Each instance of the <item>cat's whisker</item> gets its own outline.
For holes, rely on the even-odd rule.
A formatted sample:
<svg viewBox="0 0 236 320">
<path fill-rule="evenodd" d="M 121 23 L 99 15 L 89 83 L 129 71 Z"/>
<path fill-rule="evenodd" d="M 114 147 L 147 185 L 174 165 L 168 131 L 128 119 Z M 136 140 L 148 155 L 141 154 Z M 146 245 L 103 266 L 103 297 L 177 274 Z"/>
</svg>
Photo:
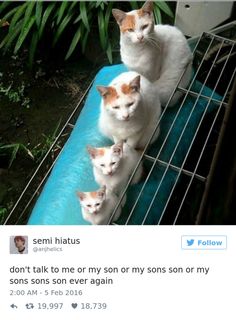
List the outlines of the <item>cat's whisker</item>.
<svg viewBox="0 0 236 320">
<path fill-rule="evenodd" d="M 157 40 L 153 38 L 149 35 L 150 36 L 146 39 L 147 41 L 148 42 L 155 47 L 160 50 L 161 48 L 161 47 Z"/>
</svg>

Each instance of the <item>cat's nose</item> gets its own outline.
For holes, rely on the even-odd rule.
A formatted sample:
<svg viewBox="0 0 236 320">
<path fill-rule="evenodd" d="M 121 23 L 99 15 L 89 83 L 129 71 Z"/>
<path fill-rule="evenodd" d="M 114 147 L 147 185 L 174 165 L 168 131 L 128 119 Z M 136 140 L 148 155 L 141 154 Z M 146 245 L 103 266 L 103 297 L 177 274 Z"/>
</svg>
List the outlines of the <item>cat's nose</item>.
<svg viewBox="0 0 236 320">
<path fill-rule="evenodd" d="M 121 118 L 123 118 L 123 120 L 128 120 L 129 119 L 129 115 L 125 115 Z"/>
<path fill-rule="evenodd" d="M 144 36 L 142 35 L 138 35 L 137 38 L 140 42 L 144 39 Z"/>
<path fill-rule="evenodd" d="M 108 175 L 112 175 L 112 170 L 111 169 L 107 171 Z"/>
</svg>

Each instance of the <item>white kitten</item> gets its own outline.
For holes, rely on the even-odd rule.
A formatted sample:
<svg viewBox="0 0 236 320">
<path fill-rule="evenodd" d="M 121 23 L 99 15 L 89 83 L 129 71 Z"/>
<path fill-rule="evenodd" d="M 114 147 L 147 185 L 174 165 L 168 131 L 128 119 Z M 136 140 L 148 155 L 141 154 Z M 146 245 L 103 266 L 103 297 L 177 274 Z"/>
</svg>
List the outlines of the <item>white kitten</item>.
<svg viewBox="0 0 236 320">
<path fill-rule="evenodd" d="M 104 225 L 108 223 L 111 216 L 115 207 L 118 202 L 118 198 L 115 194 L 108 190 L 107 191 L 105 186 L 96 191 L 90 192 L 83 192 L 77 191 L 77 195 L 80 201 L 82 213 L 84 219 L 92 224 L 97 225 Z M 116 221 L 119 217 L 121 213 L 121 209 L 119 207 L 111 221 Z"/>
<path fill-rule="evenodd" d="M 140 155 L 137 151 L 130 147 L 126 143 L 120 142 L 110 147 L 99 148 L 95 148 L 88 146 L 87 148 L 90 155 L 93 166 L 94 175 L 96 182 L 100 185 L 106 185 L 108 189 L 113 191 L 119 196 L 126 185 L 130 177 L 140 158 Z M 138 183 L 141 178 L 142 174 L 142 166 L 140 165 L 133 179 L 132 180 L 132 184 Z"/>
<path fill-rule="evenodd" d="M 110 83 L 108 87 L 96 86 L 102 97 L 101 110 L 99 121 L 99 127 L 101 132 L 116 143 L 124 139 L 128 145 L 134 148 L 138 148 L 143 149 L 148 141 L 158 121 L 161 111 L 159 97 L 157 87 L 151 83 L 146 79 L 135 72 L 130 71 L 121 74 Z M 152 140 L 153 143 L 157 138 L 159 134 L 159 128 L 158 128 Z"/>
<path fill-rule="evenodd" d="M 138 10 L 134 10 L 127 13 L 114 8 L 112 12 L 120 28 L 120 48 L 122 61 L 128 68 L 141 74 L 151 81 L 156 83 L 158 87 L 162 106 L 166 104 L 185 68 L 187 68 L 185 73 L 180 83 L 181 87 L 185 88 L 188 84 L 191 78 L 192 66 L 191 67 L 192 55 L 185 37 L 176 27 L 167 25 L 154 25 L 153 8 L 153 3 L 149 1 L 144 4 L 142 8 Z M 172 100 L 170 106 L 175 104 L 182 94 L 177 91 Z"/>
</svg>

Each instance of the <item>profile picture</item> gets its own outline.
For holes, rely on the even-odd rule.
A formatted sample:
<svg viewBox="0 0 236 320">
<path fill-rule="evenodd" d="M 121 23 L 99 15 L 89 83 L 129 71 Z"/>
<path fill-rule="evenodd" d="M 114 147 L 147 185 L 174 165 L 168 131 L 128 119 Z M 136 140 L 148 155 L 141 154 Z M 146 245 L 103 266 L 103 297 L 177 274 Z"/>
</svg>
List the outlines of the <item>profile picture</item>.
<svg viewBox="0 0 236 320">
<path fill-rule="evenodd" d="M 10 254 L 28 254 L 28 236 L 24 236 L 18 235 L 16 236 L 11 236 L 10 239 Z"/>
</svg>

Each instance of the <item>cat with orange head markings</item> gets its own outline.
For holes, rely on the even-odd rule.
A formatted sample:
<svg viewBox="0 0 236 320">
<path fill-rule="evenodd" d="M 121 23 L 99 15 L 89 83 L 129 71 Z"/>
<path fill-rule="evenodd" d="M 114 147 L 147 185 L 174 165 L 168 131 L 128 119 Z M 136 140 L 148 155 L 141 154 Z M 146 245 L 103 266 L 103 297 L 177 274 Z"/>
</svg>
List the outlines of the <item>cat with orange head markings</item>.
<svg viewBox="0 0 236 320">
<path fill-rule="evenodd" d="M 116 143 L 122 140 L 126 142 L 130 147 L 134 148 L 143 149 L 149 140 L 157 125 L 161 111 L 159 96 L 157 87 L 151 83 L 146 79 L 135 72 L 129 71 L 131 72 L 125 72 L 113 79 L 109 86 L 97 86 L 97 89 L 100 93 L 102 97 L 100 117 L 99 118 L 99 128 L 102 134 L 108 137 Z M 152 140 L 153 143 L 157 138 L 159 134 L 159 128 L 157 128 Z"/>
<path fill-rule="evenodd" d="M 148 1 L 138 10 L 133 10 L 127 13 L 117 9 L 113 9 L 112 13 L 118 24 L 120 29 L 120 47 L 121 59 L 128 69 L 139 73 L 157 85 L 159 91 L 161 104 L 165 106 L 183 73 L 184 73 L 179 85 L 185 89 L 190 82 L 192 71 L 192 54 L 185 37 L 180 30 L 173 26 L 168 25 L 154 24 L 153 1 Z M 183 94 L 176 92 L 168 106 L 173 106 Z"/>
<path fill-rule="evenodd" d="M 130 177 L 140 158 L 140 154 L 135 150 L 123 142 L 118 142 L 110 147 L 96 148 L 89 146 L 87 148 L 90 155 L 93 166 L 93 171 L 96 182 L 100 185 L 106 185 L 107 188 L 112 191 L 119 195 L 122 191 L 126 185 Z M 138 183 L 141 178 L 142 174 L 142 167 L 140 164 L 132 180 L 132 184 Z"/>
<path fill-rule="evenodd" d="M 81 206 L 82 214 L 84 219 L 94 225 L 107 225 L 111 217 L 113 211 L 115 207 L 118 202 L 118 197 L 104 186 L 99 189 L 100 190 L 89 192 L 84 192 L 78 191 L 77 193 Z M 121 213 L 121 208 L 118 208 L 112 220 L 112 221 L 116 221 L 119 217 Z"/>
</svg>

